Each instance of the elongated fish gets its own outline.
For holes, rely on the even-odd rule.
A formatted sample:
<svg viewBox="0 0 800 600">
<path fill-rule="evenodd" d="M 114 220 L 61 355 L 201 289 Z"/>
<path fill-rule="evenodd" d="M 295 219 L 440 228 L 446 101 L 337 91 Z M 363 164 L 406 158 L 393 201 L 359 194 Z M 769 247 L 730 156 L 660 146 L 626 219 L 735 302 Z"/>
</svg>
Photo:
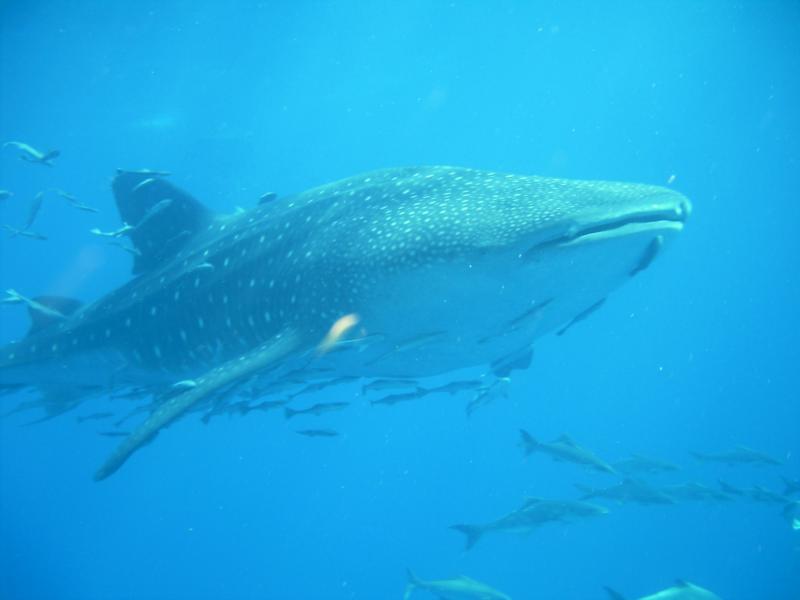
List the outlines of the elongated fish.
<svg viewBox="0 0 800 600">
<path fill-rule="evenodd" d="M 429 581 L 422 580 L 415 576 L 409 568 L 407 571 L 408 581 L 404 595 L 402 600 L 409 600 L 413 592 L 417 590 L 424 590 L 442 600 L 511 600 L 509 596 L 482 583 L 463 575 L 453 579 Z"/>
</svg>

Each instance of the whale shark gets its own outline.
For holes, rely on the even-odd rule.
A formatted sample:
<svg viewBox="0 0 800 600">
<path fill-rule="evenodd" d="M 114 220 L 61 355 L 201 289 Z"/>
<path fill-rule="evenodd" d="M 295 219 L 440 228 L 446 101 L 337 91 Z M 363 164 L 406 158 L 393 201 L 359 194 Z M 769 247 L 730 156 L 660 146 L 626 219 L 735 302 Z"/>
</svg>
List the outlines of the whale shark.
<svg viewBox="0 0 800 600">
<path fill-rule="evenodd" d="M 645 270 L 683 228 L 692 206 L 686 196 L 665 187 L 631 183 L 571 180 L 509 174 L 449 166 L 387 168 L 340 180 L 229 214 L 217 214 L 158 171 L 118 171 L 111 185 L 123 227 L 107 235 L 132 243 L 133 276 L 129 282 L 90 303 L 52 296 L 35 297 L 26 303 L 33 322 L 27 337 L 0 346 L 0 387 L 5 390 L 38 389 L 48 416 L 59 414 L 96 395 L 145 401 L 144 416 L 95 474 L 97 481 L 106 478 L 171 423 L 190 413 L 221 408 L 243 395 L 253 398 L 289 387 L 368 378 L 420 379 L 468 367 L 489 365 L 530 348 L 535 339 L 582 319 L 617 287 Z"/>
</svg>

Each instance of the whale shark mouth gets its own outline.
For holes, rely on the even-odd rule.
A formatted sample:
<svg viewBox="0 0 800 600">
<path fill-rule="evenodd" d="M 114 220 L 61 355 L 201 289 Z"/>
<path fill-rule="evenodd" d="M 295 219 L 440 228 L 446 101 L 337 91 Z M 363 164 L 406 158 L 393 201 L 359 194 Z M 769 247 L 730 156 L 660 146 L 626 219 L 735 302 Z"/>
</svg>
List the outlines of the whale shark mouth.
<svg viewBox="0 0 800 600">
<path fill-rule="evenodd" d="M 562 237 L 561 242 L 570 242 L 580 238 L 600 233 L 619 232 L 652 228 L 652 226 L 664 226 L 668 228 L 681 229 L 686 221 L 691 211 L 689 204 L 684 202 L 671 209 L 642 212 L 603 222 L 597 223 L 587 227 L 575 229 Z"/>
<path fill-rule="evenodd" d="M 558 235 L 539 241 L 528 249 L 522 256 L 523 260 L 532 259 L 539 251 L 557 246 L 575 245 L 590 241 L 622 237 L 650 230 L 667 230 L 680 231 L 691 212 L 691 206 L 687 201 L 683 201 L 669 208 L 632 213 L 602 221 L 597 221 L 584 227 L 574 225 Z"/>
</svg>

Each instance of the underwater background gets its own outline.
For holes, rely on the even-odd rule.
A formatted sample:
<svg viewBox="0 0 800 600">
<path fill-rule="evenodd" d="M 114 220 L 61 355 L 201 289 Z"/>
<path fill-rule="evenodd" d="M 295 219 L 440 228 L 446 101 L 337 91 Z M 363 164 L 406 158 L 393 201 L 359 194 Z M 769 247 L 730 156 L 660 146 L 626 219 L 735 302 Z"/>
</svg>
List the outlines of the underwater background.
<svg viewBox="0 0 800 600">
<path fill-rule="evenodd" d="M 408 568 L 427 580 L 469 575 L 518 599 L 600 600 L 607 584 L 635 599 L 687 578 L 728 600 L 800 599 L 800 536 L 782 516 L 783 505 L 740 499 L 649 507 L 598 501 L 611 511 L 599 519 L 546 525 L 527 536 L 492 534 L 468 551 L 452 524 L 490 521 L 518 507 L 526 496 L 576 499 L 576 484 L 603 487 L 614 479 L 536 456 L 525 459 L 518 444 L 520 427 L 547 441 L 566 433 L 612 463 L 636 452 L 677 463 L 681 471 L 646 478 L 652 484 L 725 482 L 783 492 L 782 477 L 800 478 L 800 407 L 797 389 L 799 315 L 800 2 L 616 2 L 408 1 L 402 2 L 0 1 L 0 138 L 62 151 L 52 169 L 23 163 L 8 146 L 0 155 L 0 187 L 16 194 L 0 204 L 0 223 L 21 226 L 37 191 L 58 186 L 100 210 L 96 215 L 46 200 L 35 227 L 50 238 L 44 242 L 3 234 L 0 244 L 0 286 L 33 295 L 57 292 L 90 301 L 130 279 L 130 255 L 88 232 L 120 227 L 109 185 L 116 168 L 170 170 L 174 182 L 217 211 L 253 206 L 267 190 L 284 195 L 379 167 L 440 164 L 568 178 L 623 180 L 668 185 L 692 198 L 693 213 L 681 237 L 646 271 L 615 292 L 601 309 L 563 335 L 538 339 L 531 368 L 513 373 L 509 397 L 464 417 L 469 395 L 438 396 L 389 408 L 369 406 L 357 385 L 321 391 L 308 401 L 353 401 L 350 410 L 306 421 L 342 432 L 335 440 L 298 437 L 279 412 L 202 421 L 194 415 L 182 420 L 107 481 L 95 483 L 90 476 L 118 441 L 97 435 L 100 424 L 75 417 L 118 407 L 104 399 L 31 427 L 41 412 L 19 412 L 0 419 L 0 597 L 11 599 L 218 598 L 341 599 L 401 598 Z M 743 443 L 785 462 L 781 467 L 701 463 L 690 452 L 722 452 Z M 1 343 L 24 336 L 29 321 L 22 307 L 0 306 Z M 0 398 L 3 414 L 30 396 L 11 394 Z"/>
</svg>

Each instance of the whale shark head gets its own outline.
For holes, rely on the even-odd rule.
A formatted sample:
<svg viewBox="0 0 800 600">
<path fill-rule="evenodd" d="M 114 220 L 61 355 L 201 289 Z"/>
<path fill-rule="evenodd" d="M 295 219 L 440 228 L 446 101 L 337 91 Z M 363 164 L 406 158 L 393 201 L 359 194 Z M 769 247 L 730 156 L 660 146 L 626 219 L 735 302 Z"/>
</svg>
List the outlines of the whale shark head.
<svg viewBox="0 0 800 600">
<path fill-rule="evenodd" d="M 441 343 L 415 349 L 414 363 L 427 365 L 433 372 L 468 363 L 480 363 L 527 345 L 544 333 L 562 330 L 600 305 L 612 290 L 648 267 L 669 240 L 681 231 L 692 207 L 684 195 L 660 186 L 599 181 L 582 181 L 502 174 L 446 167 L 434 167 L 392 174 L 398 202 L 382 206 L 380 211 L 367 210 L 369 235 L 358 236 L 366 243 L 359 249 L 374 268 L 371 280 L 375 291 L 360 310 L 373 331 L 392 332 L 394 338 L 443 331 Z M 398 372 L 411 373 L 406 363 Z"/>
</svg>

